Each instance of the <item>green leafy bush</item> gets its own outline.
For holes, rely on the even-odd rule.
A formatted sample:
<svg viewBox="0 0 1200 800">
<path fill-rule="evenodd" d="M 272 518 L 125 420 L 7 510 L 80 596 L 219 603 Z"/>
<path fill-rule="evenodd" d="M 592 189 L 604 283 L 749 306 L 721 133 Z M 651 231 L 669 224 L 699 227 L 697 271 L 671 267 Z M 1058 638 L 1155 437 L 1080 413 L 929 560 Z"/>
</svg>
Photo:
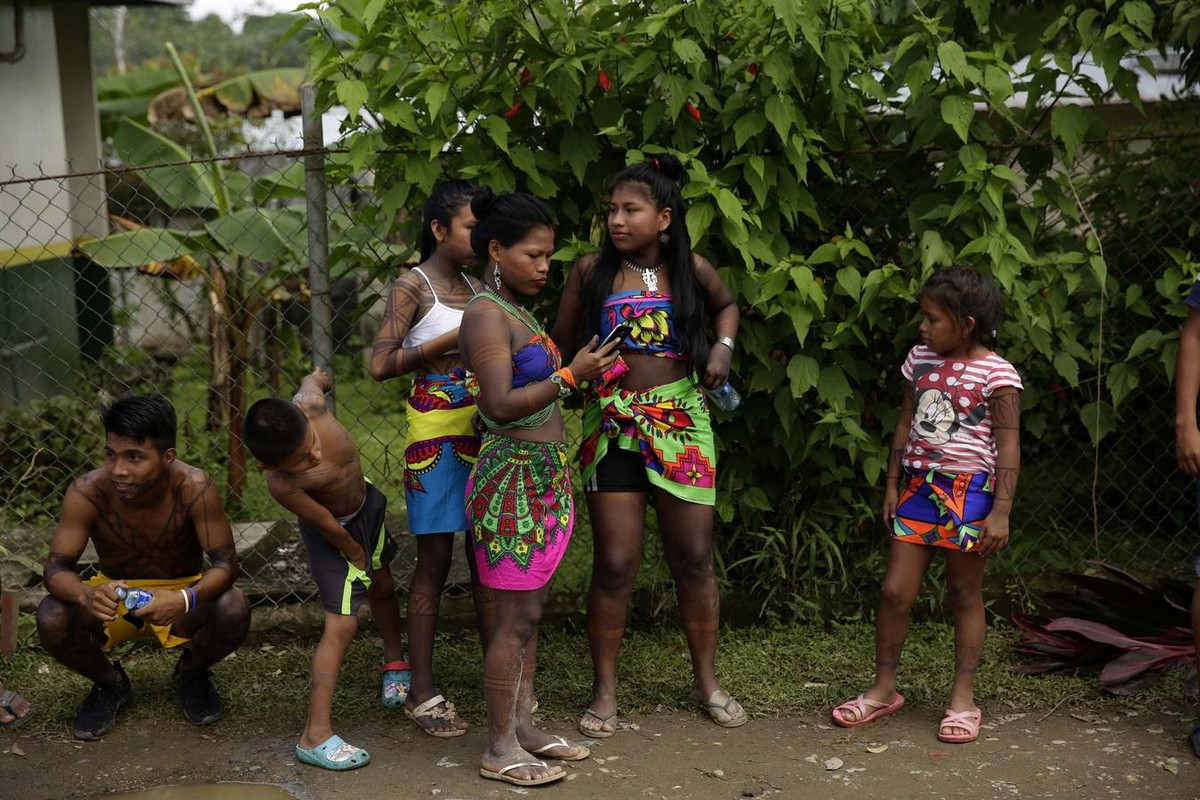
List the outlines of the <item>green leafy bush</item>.
<svg viewBox="0 0 1200 800">
<path fill-rule="evenodd" d="M 1024 375 L 1025 451 L 1031 474 L 1054 478 L 1076 470 L 1080 483 L 1039 489 L 1064 493 L 1072 529 L 1099 526 L 1096 503 L 1076 492 L 1107 477 L 1087 468 L 1144 392 L 1162 392 L 1167 376 L 1138 369 L 1147 358 L 1170 362 L 1170 332 L 1139 339 L 1156 304 L 1176 299 L 1195 267 L 1185 246 L 1174 264 L 1133 271 L 1097 219 L 1110 185 L 1131 176 L 1107 161 L 1106 118 L 1076 100 L 1141 102 L 1130 60 L 1169 41 L 1190 53 L 1200 37 L 1185 0 L 1154 5 L 1140 0 L 1068 5 L 946 0 L 930 3 L 792 0 L 758 3 L 435 1 L 350 1 L 316 9 L 328 34 L 313 41 L 313 67 L 325 100 L 350 109 L 349 170 L 374 176 L 375 202 L 362 208 L 365 226 L 393 222 L 400 241 L 415 241 L 417 207 L 442 175 L 480 179 L 498 191 L 522 189 L 548 199 L 559 214 L 559 258 L 568 261 L 601 241 L 606 183 L 626 163 L 669 150 L 681 156 L 689 173 L 687 223 L 697 249 L 716 263 L 744 311 L 734 369 L 746 400 L 738 414 L 719 418 L 721 559 L 730 578 L 762 595 L 767 608 L 804 614 L 816 576 L 846 586 L 859 553 L 881 539 L 877 492 L 901 391 L 898 366 L 915 336 L 915 291 L 933 268 L 954 262 L 968 262 L 992 273 L 1009 300 L 999 348 Z M 1014 523 L 1021 535 L 1038 536 L 1033 504 L 1019 494 Z M 1127 203 L 1110 203 L 1104 214 L 1136 226 Z M 1086 58 L 1106 75 L 1105 87 L 1080 65 Z M 1146 196 L 1137 214 L 1162 213 Z"/>
<path fill-rule="evenodd" d="M 77 395 L 61 395 L 31 402 L 26 407 L 7 412 L 0 420 L 0 450 L 6 454 L 6 469 L 0 471 L 0 527 L 20 525 L 46 524 L 57 515 L 65 491 L 71 480 L 94 466 L 94 460 L 101 447 L 94 403 Z"/>
</svg>

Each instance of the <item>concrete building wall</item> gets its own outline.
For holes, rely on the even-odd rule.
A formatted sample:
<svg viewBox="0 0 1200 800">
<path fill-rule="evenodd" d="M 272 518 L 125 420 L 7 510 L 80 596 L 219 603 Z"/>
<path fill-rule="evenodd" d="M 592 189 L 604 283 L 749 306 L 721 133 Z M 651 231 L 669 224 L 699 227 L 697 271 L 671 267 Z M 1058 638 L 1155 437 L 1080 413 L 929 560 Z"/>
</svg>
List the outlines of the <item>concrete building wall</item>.
<svg viewBox="0 0 1200 800">
<path fill-rule="evenodd" d="M 73 255 L 73 245 L 80 238 L 107 234 L 108 226 L 103 176 L 59 178 L 73 172 L 97 170 L 100 159 L 100 138 L 90 51 L 88 8 L 82 3 L 58 3 L 51 0 L 22 0 L 19 14 L 13 0 L 0 0 L 0 52 L 24 51 L 13 61 L 0 61 L 0 411 L 19 405 L 33 398 L 67 390 L 79 368 L 82 340 L 84 358 L 96 358 L 111 338 L 111 315 L 107 273 Z"/>
<path fill-rule="evenodd" d="M 44 0 L 30 0 L 23 4 L 24 57 L 14 63 L 0 62 L 0 181 L 67 172 L 69 160 L 63 115 L 63 101 L 59 70 L 58 38 L 55 29 L 55 15 L 52 5 Z M 11 186 L 0 192 L 0 250 L 44 247 L 69 238 L 74 227 L 69 221 L 71 206 L 67 191 L 53 181 Z M 0 0 L 0 51 L 13 50 L 16 39 L 15 23 L 16 11 L 12 0 Z M 66 253 L 48 248 L 45 257 Z M 94 110 L 94 101 L 87 104 Z"/>
</svg>

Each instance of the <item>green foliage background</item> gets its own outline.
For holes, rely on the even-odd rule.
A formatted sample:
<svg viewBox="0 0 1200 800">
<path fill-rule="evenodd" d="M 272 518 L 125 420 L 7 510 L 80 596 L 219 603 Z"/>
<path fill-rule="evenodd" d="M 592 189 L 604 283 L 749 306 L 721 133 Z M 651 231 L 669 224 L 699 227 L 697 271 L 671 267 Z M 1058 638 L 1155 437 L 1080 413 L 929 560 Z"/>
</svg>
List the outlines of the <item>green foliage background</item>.
<svg viewBox="0 0 1200 800">
<path fill-rule="evenodd" d="M 91 47 L 95 72 L 101 77 L 116 73 L 118 68 L 117 41 L 121 36 L 126 64 L 129 68 L 160 66 L 168 76 L 171 70 L 162 45 L 170 40 L 177 44 L 186 62 L 195 65 L 197 72 L 237 74 L 244 71 L 302 64 L 307 56 L 301 41 L 283 36 L 298 19 L 292 14 L 248 15 L 237 33 L 217 15 L 211 14 L 194 21 L 186 9 L 176 7 L 132 6 L 123 11 L 115 8 L 94 7 L 89 10 L 91 21 Z"/>
<path fill-rule="evenodd" d="M 475 2 L 347 0 L 333 5 L 312 4 L 324 33 L 311 41 L 313 69 L 326 102 L 350 108 L 349 173 L 373 173 L 375 200 L 360 213 L 364 229 L 393 222 L 400 241 L 416 241 L 414 215 L 435 183 L 444 176 L 473 177 L 500 191 L 519 189 L 544 197 L 558 213 L 559 257 L 566 263 L 602 240 L 606 181 L 625 164 L 662 151 L 678 153 L 689 172 L 687 223 L 696 249 L 717 264 L 745 314 L 733 369 L 746 400 L 738 413 L 720 419 L 720 557 L 729 578 L 758 594 L 771 611 L 802 612 L 827 589 L 855 586 L 861 556 L 879 552 L 878 488 L 901 390 L 898 366 L 915 336 L 915 292 L 932 269 L 953 262 L 973 263 L 998 279 L 1008 300 L 998 348 L 1022 372 L 1025 471 L 1014 514 L 1017 553 L 1053 550 L 1049 532 L 1081 544 L 1068 559 L 1123 542 L 1149 501 L 1170 517 L 1178 495 L 1145 498 L 1132 489 L 1109 501 L 1087 486 L 1128 481 L 1109 468 L 1173 473 L 1166 455 L 1112 437 L 1121 424 L 1162 442 L 1167 413 L 1145 414 L 1144 399 L 1167 397 L 1183 291 L 1196 272 L 1197 224 L 1165 215 L 1163 182 L 1185 195 L 1197 174 L 1185 140 L 1134 151 L 1104 142 L 1111 121 L 1096 106 L 1122 102 L 1143 113 L 1133 65 L 1154 69 L 1145 55 L 1167 47 L 1190 64 L 1200 36 L 1200 12 L 1188 0 L 1057 3 L 980 0 L 774 0 L 770 2 Z M 1170 259 L 1146 263 L 1122 245 L 1121 233 L 1144 233 L 1147 225 L 1163 226 Z M 1079 506 L 1049 521 L 1034 501 L 1051 475 L 1067 494 L 1048 503 Z M 1144 122 L 1155 130 L 1197 128 L 1194 102 L 1178 120 L 1157 106 Z M 345 263 L 362 263 L 362 249 L 340 253 Z M 557 292 L 547 291 L 547 317 Z"/>
</svg>

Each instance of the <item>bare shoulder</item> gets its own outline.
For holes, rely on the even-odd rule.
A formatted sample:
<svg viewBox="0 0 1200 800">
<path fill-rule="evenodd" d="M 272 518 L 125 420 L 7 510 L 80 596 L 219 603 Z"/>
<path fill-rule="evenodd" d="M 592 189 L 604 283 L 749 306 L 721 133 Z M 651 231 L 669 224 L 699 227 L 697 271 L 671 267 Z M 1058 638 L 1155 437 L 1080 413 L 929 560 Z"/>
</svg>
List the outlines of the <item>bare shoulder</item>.
<svg viewBox="0 0 1200 800">
<path fill-rule="evenodd" d="M 490 299 L 486 293 L 481 293 L 475 296 L 482 299 L 474 300 L 468 304 L 464 312 L 464 321 L 468 319 L 478 321 L 503 318 L 505 313 L 498 303 Z"/>
<path fill-rule="evenodd" d="M 104 469 L 96 469 L 74 479 L 68 489 L 68 493 L 73 491 L 89 501 L 92 505 L 96 505 L 108 497 L 111 493 L 111 483 Z"/>
<path fill-rule="evenodd" d="M 214 482 L 211 476 L 204 470 L 177 460 L 171 464 L 172 482 L 179 490 L 182 498 L 185 502 L 189 502 L 200 497 L 212 488 L 215 492 Z"/>
<path fill-rule="evenodd" d="M 323 450 L 328 450 L 327 445 L 332 446 L 340 442 L 347 442 L 354 448 L 353 442 L 347 429 L 325 405 L 318 412 L 312 414 L 305 412 L 310 425 L 315 429 L 322 442 Z M 332 451 L 326 454 L 333 456 Z"/>
<path fill-rule="evenodd" d="M 586 279 L 591 273 L 599 262 L 601 253 L 597 251 L 580 256 L 575 262 L 571 270 L 578 275 L 581 280 Z"/>
<path fill-rule="evenodd" d="M 295 490 L 297 487 L 291 476 L 279 470 L 271 469 L 266 474 L 266 481 L 268 490 L 272 497 L 277 498 L 282 494 L 287 494 Z"/>
<path fill-rule="evenodd" d="M 423 286 L 423 282 L 412 266 L 403 266 L 400 270 L 392 285 L 394 289 L 409 292 L 419 292 Z"/>
<path fill-rule="evenodd" d="M 692 257 L 693 263 L 698 275 L 705 277 L 716 274 L 716 268 L 704 257 L 692 251 Z"/>
</svg>

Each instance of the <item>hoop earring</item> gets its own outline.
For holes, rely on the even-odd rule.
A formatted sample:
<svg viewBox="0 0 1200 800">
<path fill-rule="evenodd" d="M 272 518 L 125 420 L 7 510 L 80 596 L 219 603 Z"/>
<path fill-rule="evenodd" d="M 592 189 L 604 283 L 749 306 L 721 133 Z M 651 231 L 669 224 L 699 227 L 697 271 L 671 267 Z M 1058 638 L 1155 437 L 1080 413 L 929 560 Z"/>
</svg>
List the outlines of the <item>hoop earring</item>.
<svg viewBox="0 0 1200 800">
<path fill-rule="evenodd" d="M 500 268 L 498 261 L 494 262 L 493 277 L 495 289 L 498 293 L 501 288 L 502 282 Z"/>
<path fill-rule="evenodd" d="M 670 239 L 670 235 L 668 231 L 664 229 L 664 230 L 660 232 L 658 239 L 659 239 L 660 243 L 665 244 L 669 243 Z"/>
</svg>

